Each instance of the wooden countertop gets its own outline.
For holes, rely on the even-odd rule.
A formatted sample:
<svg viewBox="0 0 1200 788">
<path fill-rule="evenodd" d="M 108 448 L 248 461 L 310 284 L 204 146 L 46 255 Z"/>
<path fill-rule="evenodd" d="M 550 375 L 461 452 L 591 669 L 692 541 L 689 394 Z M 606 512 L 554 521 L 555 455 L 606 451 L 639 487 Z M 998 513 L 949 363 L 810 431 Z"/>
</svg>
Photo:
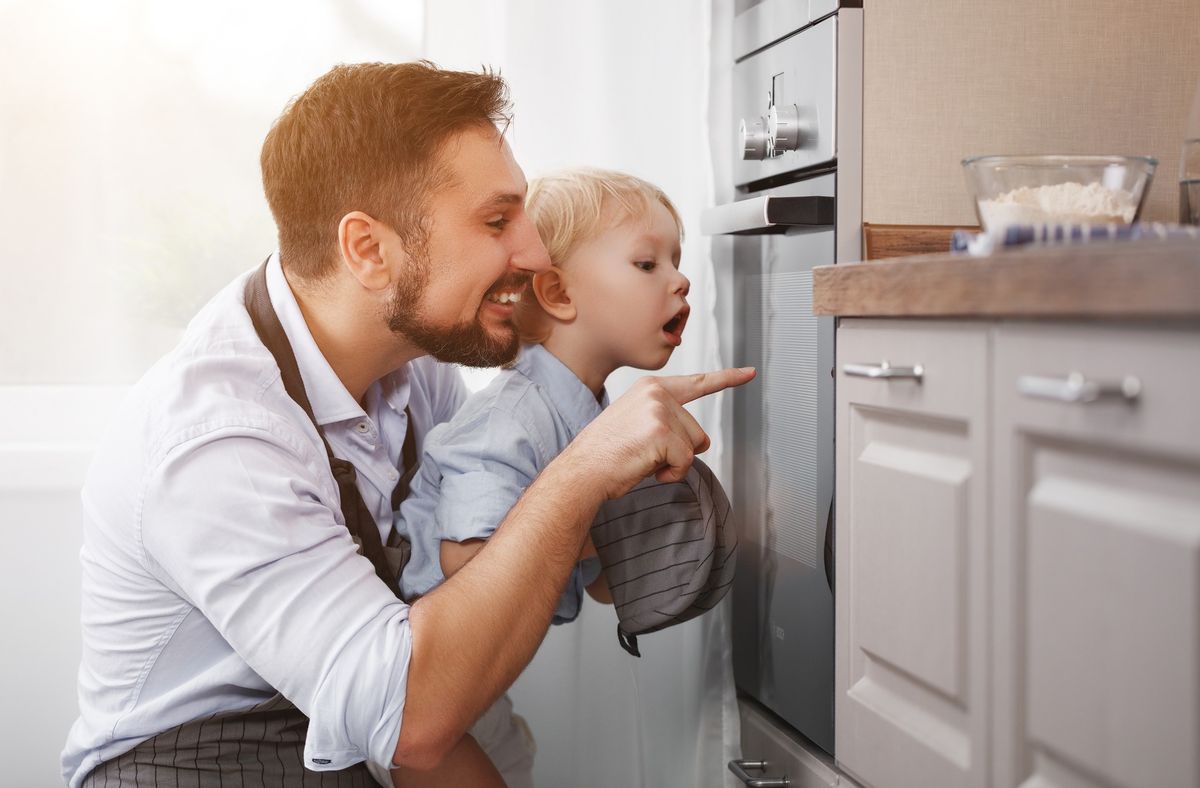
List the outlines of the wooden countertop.
<svg viewBox="0 0 1200 788">
<path fill-rule="evenodd" d="M 1076 317 L 1102 318 L 1135 317 L 1200 318 L 1200 243 L 1188 240 L 1128 242 L 1005 250 L 988 257 L 941 254 L 813 268 L 813 313 L 817 315 L 860 316 L 951 316 Z"/>
</svg>

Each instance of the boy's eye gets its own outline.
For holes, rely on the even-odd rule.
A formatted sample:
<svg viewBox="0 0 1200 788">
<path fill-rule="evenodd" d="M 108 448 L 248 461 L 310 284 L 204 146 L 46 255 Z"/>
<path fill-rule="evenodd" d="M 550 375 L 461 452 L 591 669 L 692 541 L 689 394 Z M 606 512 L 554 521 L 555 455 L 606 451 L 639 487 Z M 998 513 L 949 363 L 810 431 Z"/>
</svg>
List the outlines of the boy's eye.
<svg viewBox="0 0 1200 788">
<path fill-rule="evenodd" d="M 646 260 L 644 261 L 635 261 L 635 266 L 646 272 L 650 272 L 654 270 L 657 265 L 655 261 L 651 260 Z"/>
<path fill-rule="evenodd" d="M 503 230 L 505 226 L 509 223 L 509 219 L 502 217 L 494 221 L 487 223 L 487 225 L 497 230 Z"/>
</svg>

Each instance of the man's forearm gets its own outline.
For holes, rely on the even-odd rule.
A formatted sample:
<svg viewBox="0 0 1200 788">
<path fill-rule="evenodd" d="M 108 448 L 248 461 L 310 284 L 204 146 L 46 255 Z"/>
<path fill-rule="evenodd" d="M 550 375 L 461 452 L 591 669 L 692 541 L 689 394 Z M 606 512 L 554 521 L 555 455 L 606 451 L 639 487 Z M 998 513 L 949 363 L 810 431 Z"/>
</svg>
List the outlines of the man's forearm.
<svg viewBox="0 0 1200 788">
<path fill-rule="evenodd" d="M 395 769 L 390 772 L 393 788 L 444 788 L 448 786 L 470 786 L 474 788 L 505 788 L 504 780 L 488 756 L 470 734 L 462 737 L 436 769 L 422 771 L 406 768 Z"/>
<path fill-rule="evenodd" d="M 435 590 L 418 600 L 409 612 L 413 644 L 404 717 L 396 752 L 397 764 L 431 765 L 469 728 L 476 718 L 513 682 L 532 657 L 548 629 L 561 589 L 576 563 L 589 526 L 604 495 L 602 488 L 589 483 L 588 471 L 569 448 L 534 481 L 478 555 Z"/>
</svg>

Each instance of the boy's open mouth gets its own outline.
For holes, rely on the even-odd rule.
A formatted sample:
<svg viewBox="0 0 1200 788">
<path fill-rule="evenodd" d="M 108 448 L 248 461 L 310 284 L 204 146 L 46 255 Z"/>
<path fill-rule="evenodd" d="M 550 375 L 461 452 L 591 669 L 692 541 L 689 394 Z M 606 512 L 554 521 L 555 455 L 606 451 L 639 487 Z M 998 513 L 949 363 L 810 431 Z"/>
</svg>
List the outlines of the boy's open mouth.
<svg viewBox="0 0 1200 788">
<path fill-rule="evenodd" d="M 685 305 L 680 311 L 665 324 L 663 325 L 662 329 L 671 343 L 677 346 L 681 343 L 683 331 L 687 321 L 690 310 L 689 306 Z"/>
</svg>

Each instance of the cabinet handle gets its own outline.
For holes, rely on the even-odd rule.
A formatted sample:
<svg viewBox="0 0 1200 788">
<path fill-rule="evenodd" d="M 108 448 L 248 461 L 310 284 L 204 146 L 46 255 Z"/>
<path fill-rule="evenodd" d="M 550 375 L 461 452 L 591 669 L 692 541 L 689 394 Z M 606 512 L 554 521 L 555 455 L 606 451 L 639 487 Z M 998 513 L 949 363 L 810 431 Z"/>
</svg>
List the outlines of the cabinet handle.
<svg viewBox="0 0 1200 788">
<path fill-rule="evenodd" d="M 919 364 L 910 367 L 898 366 L 893 366 L 886 360 L 876 364 L 849 363 L 843 366 L 844 373 L 849 376 L 877 379 L 907 379 L 921 382 L 924 375 L 924 367 Z"/>
<path fill-rule="evenodd" d="M 1018 392 L 1027 397 L 1071 403 L 1090 403 L 1105 399 L 1120 399 L 1131 404 L 1138 400 L 1143 386 L 1137 377 L 1127 376 L 1116 382 L 1088 380 L 1082 373 L 1072 372 L 1063 377 L 1020 376 L 1017 381 Z"/>
<path fill-rule="evenodd" d="M 790 785 L 789 778 L 785 775 L 779 778 L 755 778 L 746 773 L 746 769 L 758 771 L 765 770 L 769 765 L 767 761 L 760 761 L 738 760 L 728 761 L 728 768 L 742 783 L 751 788 L 786 788 Z"/>
</svg>

